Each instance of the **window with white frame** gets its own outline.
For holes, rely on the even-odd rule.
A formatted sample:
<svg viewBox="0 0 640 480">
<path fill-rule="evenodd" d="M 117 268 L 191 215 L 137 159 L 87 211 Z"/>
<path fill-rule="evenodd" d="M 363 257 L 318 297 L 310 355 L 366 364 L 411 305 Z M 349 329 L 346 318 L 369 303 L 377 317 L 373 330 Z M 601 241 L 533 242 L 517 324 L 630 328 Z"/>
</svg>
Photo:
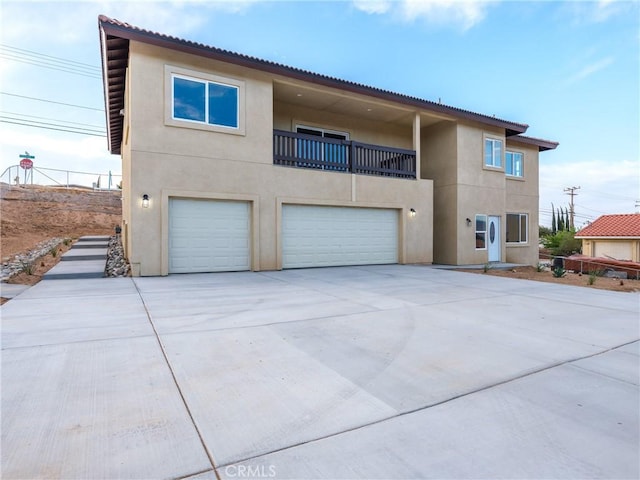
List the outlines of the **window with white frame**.
<svg viewBox="0 0 640 480">
<path fill-rule="evenodd" d="M 485 138 L 484 146 L 484 150 L 485 166 L 498 168 L 502 168 L 502 146 L 503 142 L 499 139 L 489 138 Z"/>
<path fill-rule="evenodd" d="M 505 151 L 505 171 L 506 175 L 517 177 L 523 177 L 523 154 L 519 152 Z"/>
<path fill-rule="evenodd" d="M 239 135 L 245 135 L 245 82 L 242 80 L 165 64 L 165 125 Z"/>
<path fill-rule="evenodd" d="M 522 213 L 513 214 L 509 212 L 506 216 L 506 242 L 511 244 L 518 243 L 528 243 L 528 214 Z"/>
<path fill-rule="evenodd" d="M 239 123 L 239 90 L 237 86 L 201 80 L 196 78 L 191 78 L 180 75 L 173 75 L 172 79 L 173 93 L 172 97 L 173 107 L 173 119 L 206 123 L 212 125 L 233 128 L 237 128 Z"/>
<path fill-rule="evenodd" d="M 475 249 L 482 250 L 486 249 L 487 220 L 487 215 L 477 214 L 475 217 Z"/>
</svg>

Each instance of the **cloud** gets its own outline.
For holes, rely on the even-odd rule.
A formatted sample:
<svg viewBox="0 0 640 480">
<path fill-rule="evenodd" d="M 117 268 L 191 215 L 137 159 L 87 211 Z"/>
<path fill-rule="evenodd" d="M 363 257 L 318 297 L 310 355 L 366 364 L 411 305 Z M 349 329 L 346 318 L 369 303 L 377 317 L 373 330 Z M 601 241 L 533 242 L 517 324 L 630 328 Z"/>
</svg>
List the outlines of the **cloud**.
<svg viewBox="0 0 640 480">
<path fill-rule="evenodd" d="M 576 1 L 564 2 L 564 8 L 572 19 L 574 24 L 581 24 L 602 23 L 617 15 L 625 14 L 638 15 L 638 3 L 626 0 L 599 0 L 597 1 Z"/>
<path fill-rule="evenodd" d="M 353 0 L 353 4 L 356 8 L 369 14 L 390 14 L 404 22 L 411 22 L 419 20 L 423 20 L 429 23 L 439 25 L 452 25 L 467 30 L 484 20 L 488 9 L 492 4 L 496 4 L 499 0 L 399 0 L 395 1 L 385 0 Z"/>
<path fill-rule="evenodd" d="M 357 9 L 369 14 L 383 14 L 388 12 L 392 5 L 392 1 L 382 0 L 353 0 L 353 4 Z"/>
<path fill-rule="evenodd" d="M 590 64 L 584 67 L 580 70 L 568 78 L 565 83 L 568 85 L 570 85 L 582 80 L 596 73 L 597 72 L 606 68 L 614 62 L 614 57 L 606 57 Z"/>
</svg>

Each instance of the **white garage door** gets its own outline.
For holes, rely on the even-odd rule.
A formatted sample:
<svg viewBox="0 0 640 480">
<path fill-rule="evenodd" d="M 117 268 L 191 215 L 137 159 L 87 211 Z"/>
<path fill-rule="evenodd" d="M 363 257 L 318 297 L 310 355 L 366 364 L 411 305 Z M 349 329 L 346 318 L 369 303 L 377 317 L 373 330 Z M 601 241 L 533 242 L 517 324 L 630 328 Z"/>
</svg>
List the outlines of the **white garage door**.
<svg viewBox="0 0 640 480">
<path fill-rule="evenodd" d="M 170 199 L 169 206 L 169 273 L 187 273 L 249 270 L 249 204 L 245 202 L 186 199 Z"/>
<path fill-rule="evenodd" d="M 603 241 L 595 240 L 595 257 L 611 257 L 620 260 L 632 260 L 632 241 Z"/>
<path fill-rule="evenodd" d="M 398 215 L 396 210 L 385 209 L 284 205 L 282 215 L 282 233 L 283 245 L 282 250 L 283 268 L 294 268 L 328 266 L 380 264 L 398 263 Z"/>
</svg>

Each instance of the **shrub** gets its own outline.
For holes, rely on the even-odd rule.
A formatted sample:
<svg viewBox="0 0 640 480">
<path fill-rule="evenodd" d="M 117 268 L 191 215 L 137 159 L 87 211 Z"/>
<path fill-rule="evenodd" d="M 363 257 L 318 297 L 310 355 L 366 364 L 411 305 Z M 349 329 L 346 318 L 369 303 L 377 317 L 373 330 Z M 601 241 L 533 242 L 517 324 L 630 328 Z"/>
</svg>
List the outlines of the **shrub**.
<svg viewBox="0 0 640 480">
<path fill-rule="evenodd" d="M 552 271 L 552 273 L 553 277 L 558 278 L 560 278 L 564 276 L 566 272 L 564 268 L 560 267 L 555 267 Z"/>
<path fill-rule="evenodd" d="M 28 275 L 33 275 L 34 268 L 33 266 L 33 262 L 21 260 L 20 263 L 20 270 Z"/>
<path fill-rule="evenodd" d="M 71 239 L 69 238 L 65 238 L 63 242 L 65 246 L 66 246 L 70 245 L 71 241 Z"/>
<path fill-rule="evenodd" d="M 486 273 L 492 268 L 490 263 L 485 263 L 483 267 L 483 272 Z"/>
<path fill-rule="evenodd" d="M 574 231 L 560 231 L 553 235 L 541 239 L 545 248 L 549 249 L 551 254 L 555 256 L 567 256 L 581 252 L 581 240 L 574 239 L 575 233 Z"/>
<path fill-rule="evenodd" d="M 50 248 L 49 252 L 51 255 L 51 256 L 55 258 L 56 257 L 58 252 L 57 247 L 58 246 L 54 246 Z"/>
<path fill-rule="evenodd" d="M 595 284 L 598 273 L 597 271 L 591 271 L 589 272 L 588 285 L 592 285 Z"/>
<path fill-rule="evenodd" d="M 538 262 L 536 266 L 536 271 L 539 272 L 543 272 L 545 267 L 546 266 L 542 263 Z"/>
</svg>

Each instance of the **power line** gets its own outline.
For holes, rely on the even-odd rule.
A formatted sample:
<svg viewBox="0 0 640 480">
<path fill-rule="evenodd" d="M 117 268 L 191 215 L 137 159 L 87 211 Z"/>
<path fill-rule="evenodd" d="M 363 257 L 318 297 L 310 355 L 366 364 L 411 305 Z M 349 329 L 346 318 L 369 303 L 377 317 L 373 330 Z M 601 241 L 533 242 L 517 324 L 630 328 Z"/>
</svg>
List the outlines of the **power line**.
<svg viewBox="0 0 640 480">
<path fill-rule="evenodd" d="M 99 68 L 94 66 L 74 61 L 42 54 L 1 44 L 0 45 L 0 58 L 19 62 L 81 76 L 98 79 L 101 78 L 101 72 Z"/>
<path fill-rule="evenodd" d="M 31 127 L 64 132 L 73 133 L 91 136 L 106 137 L 106 134 L 94 133 L 85 132 L 77 130 L 66 128 L 56 128 L 53 126 L 36 125 L 18 121 L 7 120 L 0 118 L 0 123 L 4 123 L 13 124 Z M 56 125 L 54 124 L 48 124 L 51 125 Z"/>
<path fill-rule="evenodd" d="M 56 122 L 60 122 L 69 124 L 74 125 L 81 125 L 87 127 L 93 127 L 98 128 L 104 131 L 104 127 L 101 125 L 91 125 L 84 122 L 75 122 L 59 119 L 44 117 L 37 116 L 5 111 L 0 111 L 0 114 L 15 115 L 23 117 L 27 117 L 42 120 L 48 120 Z M 25 121 L 29 121 L 27 118 Z"/>
<path fill-rule="evenodd" d="M 34 120 L 25 119 L 5 116 L 6 115 L 0 115 L 0 119 L 7 120 L 25 122 L 29 124 L 39 125 L 43 125 L 68 128 L 75 130 L 96 133 L 105 133 L 104 129 L 98 130 L 94 128 L 89 128 L 75 127 L 71 125 L 64 125 L 64 120 L 63 123 L 45 122 Z"/>
<path fill-rule="evenodd" d="M 55 70 L 95 79 L 102 79 L 101 75 L 93 74 L 79 70 L 76 70 L 68 68 L 64 68 L 60 65 L 56 65 L 46 64 L 41 62 L 33 61 L 29 59 L 20 58 L 12 55 L 0 52 L 0 58 L 2 58 L 36 66 L 53 70 Z"/>
<path fill-rule="evenodd" d="M 53 60 L 62 63 L 66 63 L 78 66 L 82 68 L 91 69 L 95 70 L 99 72 L 101 71 L 100 67 L 84 63 L 52 56 L 16 47 L 11 46 L 4 44 L 0 44 L 0 47 L 8 50 L 12 50 L 16 52 L 20 52 L 28 56 L 41 57 Z"/>
<path fill-rule="evenodd" d="M 0 94 L 10 96 L 27 99 L 37 101 L 55 104 L 73 107 L 78 108 L 104 112 L 104 109 L 101 109 L 83 106 L 65 103 L 49 100 L 32 97 L 15 94 L 4 92 L 0 92 Z"/>
</svg>

